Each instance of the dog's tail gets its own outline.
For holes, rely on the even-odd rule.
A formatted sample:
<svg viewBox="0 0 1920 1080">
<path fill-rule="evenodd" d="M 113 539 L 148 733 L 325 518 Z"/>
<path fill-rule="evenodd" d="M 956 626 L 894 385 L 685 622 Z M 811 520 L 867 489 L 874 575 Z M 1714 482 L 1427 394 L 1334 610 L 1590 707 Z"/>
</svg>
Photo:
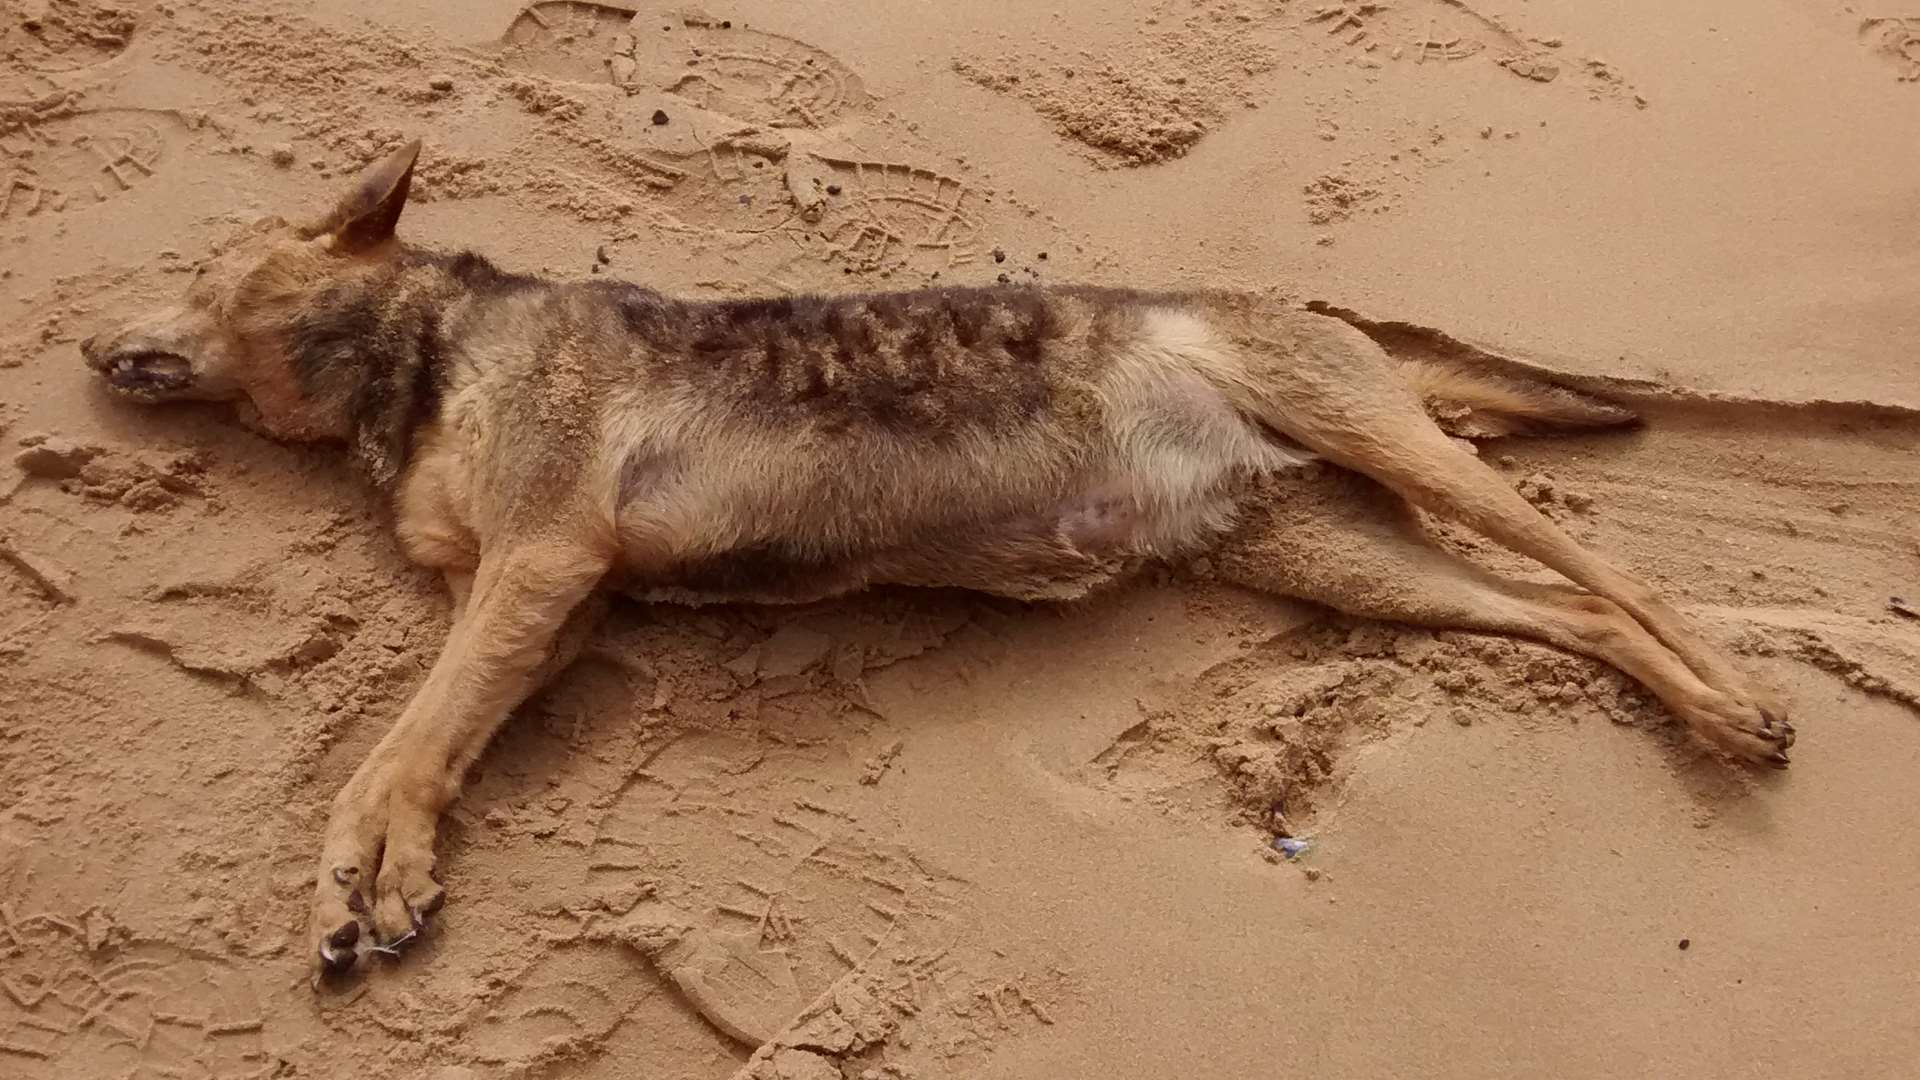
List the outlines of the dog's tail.
<svg viewBox="0 0 1920 1080">
<path fill-rule="evenodd" d="M 1403 361 L 1403 372 L 1436 423 L 1451 436 L 1473 439 L 1515 435 L 1544 435 L 1637 426 L 1641 418 L 1633 411 L 1574 390 L 1541 381 L 1513 379 L 1453 366 L 1444 362 L 1422 359 Z"/>
</svg>

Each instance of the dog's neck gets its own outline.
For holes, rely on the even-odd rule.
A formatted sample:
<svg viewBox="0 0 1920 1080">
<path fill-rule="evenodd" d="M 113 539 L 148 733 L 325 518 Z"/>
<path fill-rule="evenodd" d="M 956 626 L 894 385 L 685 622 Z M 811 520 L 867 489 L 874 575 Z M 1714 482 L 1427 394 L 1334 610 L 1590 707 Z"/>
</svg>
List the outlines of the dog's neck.
<svg viewBox="0 0 1920 1080">
<path fill-rule="evenodd" d="M 386 489 L 396 483 L 410 459 L 413 436 L 437 410 L 448 385 L 444 325 L 448 310 L 458 299 L 494 289 L 542 287 L 540 280 L 502 273 L 478 256 L 404 248 L 353 279 L 329 290 L 299 316 L 284 340 L 299 395 L 315 433 L 344 440 L 359 465 L 376 484 Z"/>
</svg>

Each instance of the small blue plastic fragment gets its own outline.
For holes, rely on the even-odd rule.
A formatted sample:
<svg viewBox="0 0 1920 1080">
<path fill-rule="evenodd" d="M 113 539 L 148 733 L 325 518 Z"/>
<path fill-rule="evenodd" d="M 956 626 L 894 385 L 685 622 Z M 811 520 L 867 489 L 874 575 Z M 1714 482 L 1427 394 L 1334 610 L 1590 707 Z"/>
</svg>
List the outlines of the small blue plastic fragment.
<svg viewBox="0 0 1920 1080">
<path fill-rule="evenodd" d="M 1281 852 L 1289 859 L 1295 858 L 1309 850 L 1311 844 L 1310 840 L 1290 837 L 1276 837 L 1272 843 L 1273 848 Z"/>
</svg>

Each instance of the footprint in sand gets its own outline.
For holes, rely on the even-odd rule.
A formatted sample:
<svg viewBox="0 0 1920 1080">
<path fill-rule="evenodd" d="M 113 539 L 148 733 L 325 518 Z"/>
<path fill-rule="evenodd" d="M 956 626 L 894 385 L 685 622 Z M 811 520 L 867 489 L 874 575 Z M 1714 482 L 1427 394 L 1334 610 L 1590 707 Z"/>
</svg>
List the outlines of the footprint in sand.
<svg viewBox="0 0 1920 1080">
<path fill-rule="evenodd" d="M 734 26 L 730 22 L 684 17 L 677 28 L 664 23 L 657 29 L 642 20 L 635 20 L 633 57 L 640 70 L 670 73 L 660 88 L 693 101 L 709 110 L 774 127 L 823 128 L 844 114 L 866 107 L 871 102 L 860 79 L 834 57 L 806 43 L 777 34 Z"/>
<path fill-rule="evenodd" d="M 629 56 L 633 47 L 628 27 L 638 12 L 634 9 L 572 0 L 549 0 L 523 8 L 499 39 L 505 59 L 511 66 L 574 82 L 601 83 L 614 81 L 610 60 L 623 49 Z"/>
<path fill-rule="evenodd" d="M 122 197 L 147 185 L 164 167 L 188 129 L 180 117 L 169 111 L 127 108 L 87 111 L 42 121 L 32 119 L 0 120 L 0 222 L 79 208 Z"/>
<path fill-rule="evenodd" d="M 131 7 L 85 0 L 0 0 L 0 101 L 37 98 L 61 89 L 61 77 L 101 65 L 122 55 L 131 44 L 139 22 Z"/>
<path fill-rule="evenodd" d="M 1538 51 L 1500 23 L 1482 16 L 1458 0 L 1436 0 L 1423 4 L 1348 3 L 1319 7 L 1305 17 L 1304 30 L 1322 35 L 1329 46 L 1386 59 L 1411 59 L 1419 64 L 1463 61 L 1493 49 L 1504 63 L 1512 57 L 1530 57 Z M 1559 73 L 1556 66 L 1542 62 L 1537 66 L 1515 71 L 1539 81 L 1550 81 Z"/>
<path fill-rule="evenodd" d="M 1316 7 L 1306 14 L 1299 30 L 1306 36 L 1373 67 L 1389 62 L 1442 66 L 1469 60 L 1490 61 L 1514 75 L 1538 83 L 1556 82 L 1567 68 L 1577 69 L 1584 77 L 1579 84 L 1595 97 L 1631 97 L 1638 106 L 1645 102 L 1607 61 L 1589 57 L 1576 64 L 1561 61 L 1554 53 L 1564 45 L 1558 38 L 1529 36 L 1462 0 L 1416 0 L 1410 3 L 1344 3 Z"/>
<path fill-rule="evenodd" d="M 651 163 L 639 180 L 683 222 L 746 237 L 777 234 L 796 249 L 795 257 L 835 265 L 849 273 L 940 272 L 980 258 L 984 197 L 965 181 L 916 165 L 812 150 L 816 133 L 870 104 L 860 78 L 833 56 L 796 39 L 701 16 L 647 14 L 626 6 L 551 0 L 523 9 L 500 40 L 508 64 L 549 77 L 630 87 L 649 86 L 740 122 L 740 130 L 711 135 L 697 152 Z"/>
<path fill-rule="evenodd" d="M 685 738 L 662 753 L 610 808 L 590 849 L 585 884 L 613 898 L 645 884 L 651 898 L 627 909 L 607 935 L 635 947 L 714 1028 L 750 1046 L 766 1041 L 821 992 L 884 948 L 907 951 L 944 943 L 954 935 L 962 885 L 900 847 L 873 836 L 858 814 L 832 806 L 821 792 L 857 788 L 860 763 L 819 748 L 766 748 L 718 734 Z"/>
<path fill-rule="evenodd" d="M 265 1075 L 271 1069 L 262 1043 L 266 1022 L 256 992 L 243 975 L 214 960 L 157 942 L 112 945 L 93 919 L 71 920 L 48 914 L 18 916 L 0 904 L 0 1074 L 19 1080 L 52 1080 L 57 1077 L 233 1078 Z"/>
<path fill-rule="evenodd" d="M 539 1062 L 590 1056 L 600 1048 L 645 992 L 635 984 L 633 963 L 617 949 L 563 946 L 552 950 L 511 981 L 504 993 L 463 1026 L 462 1048 L 476 1060 L 493 1064 L 527 1067 Z"/>
<path fill-rule="evenodd" d="M 502 38 L 510 63 L 559 78 L 636 88 L 645 85 L 683 97 L 703 108 L 751 123 L 780 127 L 821 128 L 869 102 L 860 79 L 830 54 L 793 38 L 690 14 L 648 14 L 627 6 L 548 0 L 523 9 Z"/>
<path fill-rule="evenodd" d="M 814 231 L 825 244 L 825 257 L 857 271 L 937 271 L 971 263 L 981 256 L 982 198 L 972 187 L 955 178 L 907 164 L 874 162 L 810 155 L 812 190 L 826 192 L 825 209 Z"/>
<path fill-rule="evenodd" d="M 1904 82 L 1920 82 L 1920 16 L 1863 18 L 1859 30 L 1860 38 L 1871 50 L 1896 66 L 1898 80 Z"/>
<path fill-rule="evenodd" d="M 663 203 L 682 221 L 740 234 L 782 234 L 798 248 L 798 255 L 861 273 L 909 271 L 930 274 L 974 262 L 982 256 L 984 198 L 965 181 L 913 165 L 833 156 L 797 148 L 782 140 L 759 134 L 720 139 L 701 152 L 676 159 L 672 185 L 662 194 Z"/>
</svg>

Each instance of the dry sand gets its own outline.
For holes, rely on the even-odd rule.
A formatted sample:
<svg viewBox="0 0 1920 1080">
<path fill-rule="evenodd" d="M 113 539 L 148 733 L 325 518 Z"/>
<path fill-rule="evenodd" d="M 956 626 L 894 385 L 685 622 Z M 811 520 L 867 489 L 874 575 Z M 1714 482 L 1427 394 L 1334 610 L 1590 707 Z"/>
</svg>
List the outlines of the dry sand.
<svg viewBox="0 0 1920 1080">
<path fill-rule="evenodd" d="M 1920 1059 L 1920 444 L 1920 6 L 1809 0 L 1484 0 L 797 4 L 755 0 L 707 9 L 510 3 L 0 0 L 0 759 L 0 1076 L 853 1077 L 1902 1076 Z M 1700 755 L 1644 695 L 1612 672 L 1532 645 L 1349 621 L 1220 588 L 1201 563 L 1078 607 L 1029 609 L 965 596 L 892 593 L 794 611 L 618 609 L 588 657 L 511 725 L 446 823 L 440 850 L 452 900 L 427 944 L 340 994 L 309 991 L 302 933 L 313 846 L 329 798 L 419 682 L 446 626 L 437 584 L 401 561 L 375 507 L 342 459 L 249 436 L 215 409 L 134 412 L 102 399 L 73 343 L 161 296 L 238 220 L 319 206 L 351 171 L 410 135 L 428 140 L 407 233 L 568 277 L 605 272 L 691 295 L 1029 279 L 1267 287 L 1448 333 L 1643 395 L 1655 425 L 1639 435 L 1493 446 L 1487 456 L 1575 535 L 1647 573 L 1795 700 L 1801 737 L 1790 773 L 1755 778 Z M 1296 862 L 1270 851 L 1280 829 L 1313 839 Z"/>
</svg>

